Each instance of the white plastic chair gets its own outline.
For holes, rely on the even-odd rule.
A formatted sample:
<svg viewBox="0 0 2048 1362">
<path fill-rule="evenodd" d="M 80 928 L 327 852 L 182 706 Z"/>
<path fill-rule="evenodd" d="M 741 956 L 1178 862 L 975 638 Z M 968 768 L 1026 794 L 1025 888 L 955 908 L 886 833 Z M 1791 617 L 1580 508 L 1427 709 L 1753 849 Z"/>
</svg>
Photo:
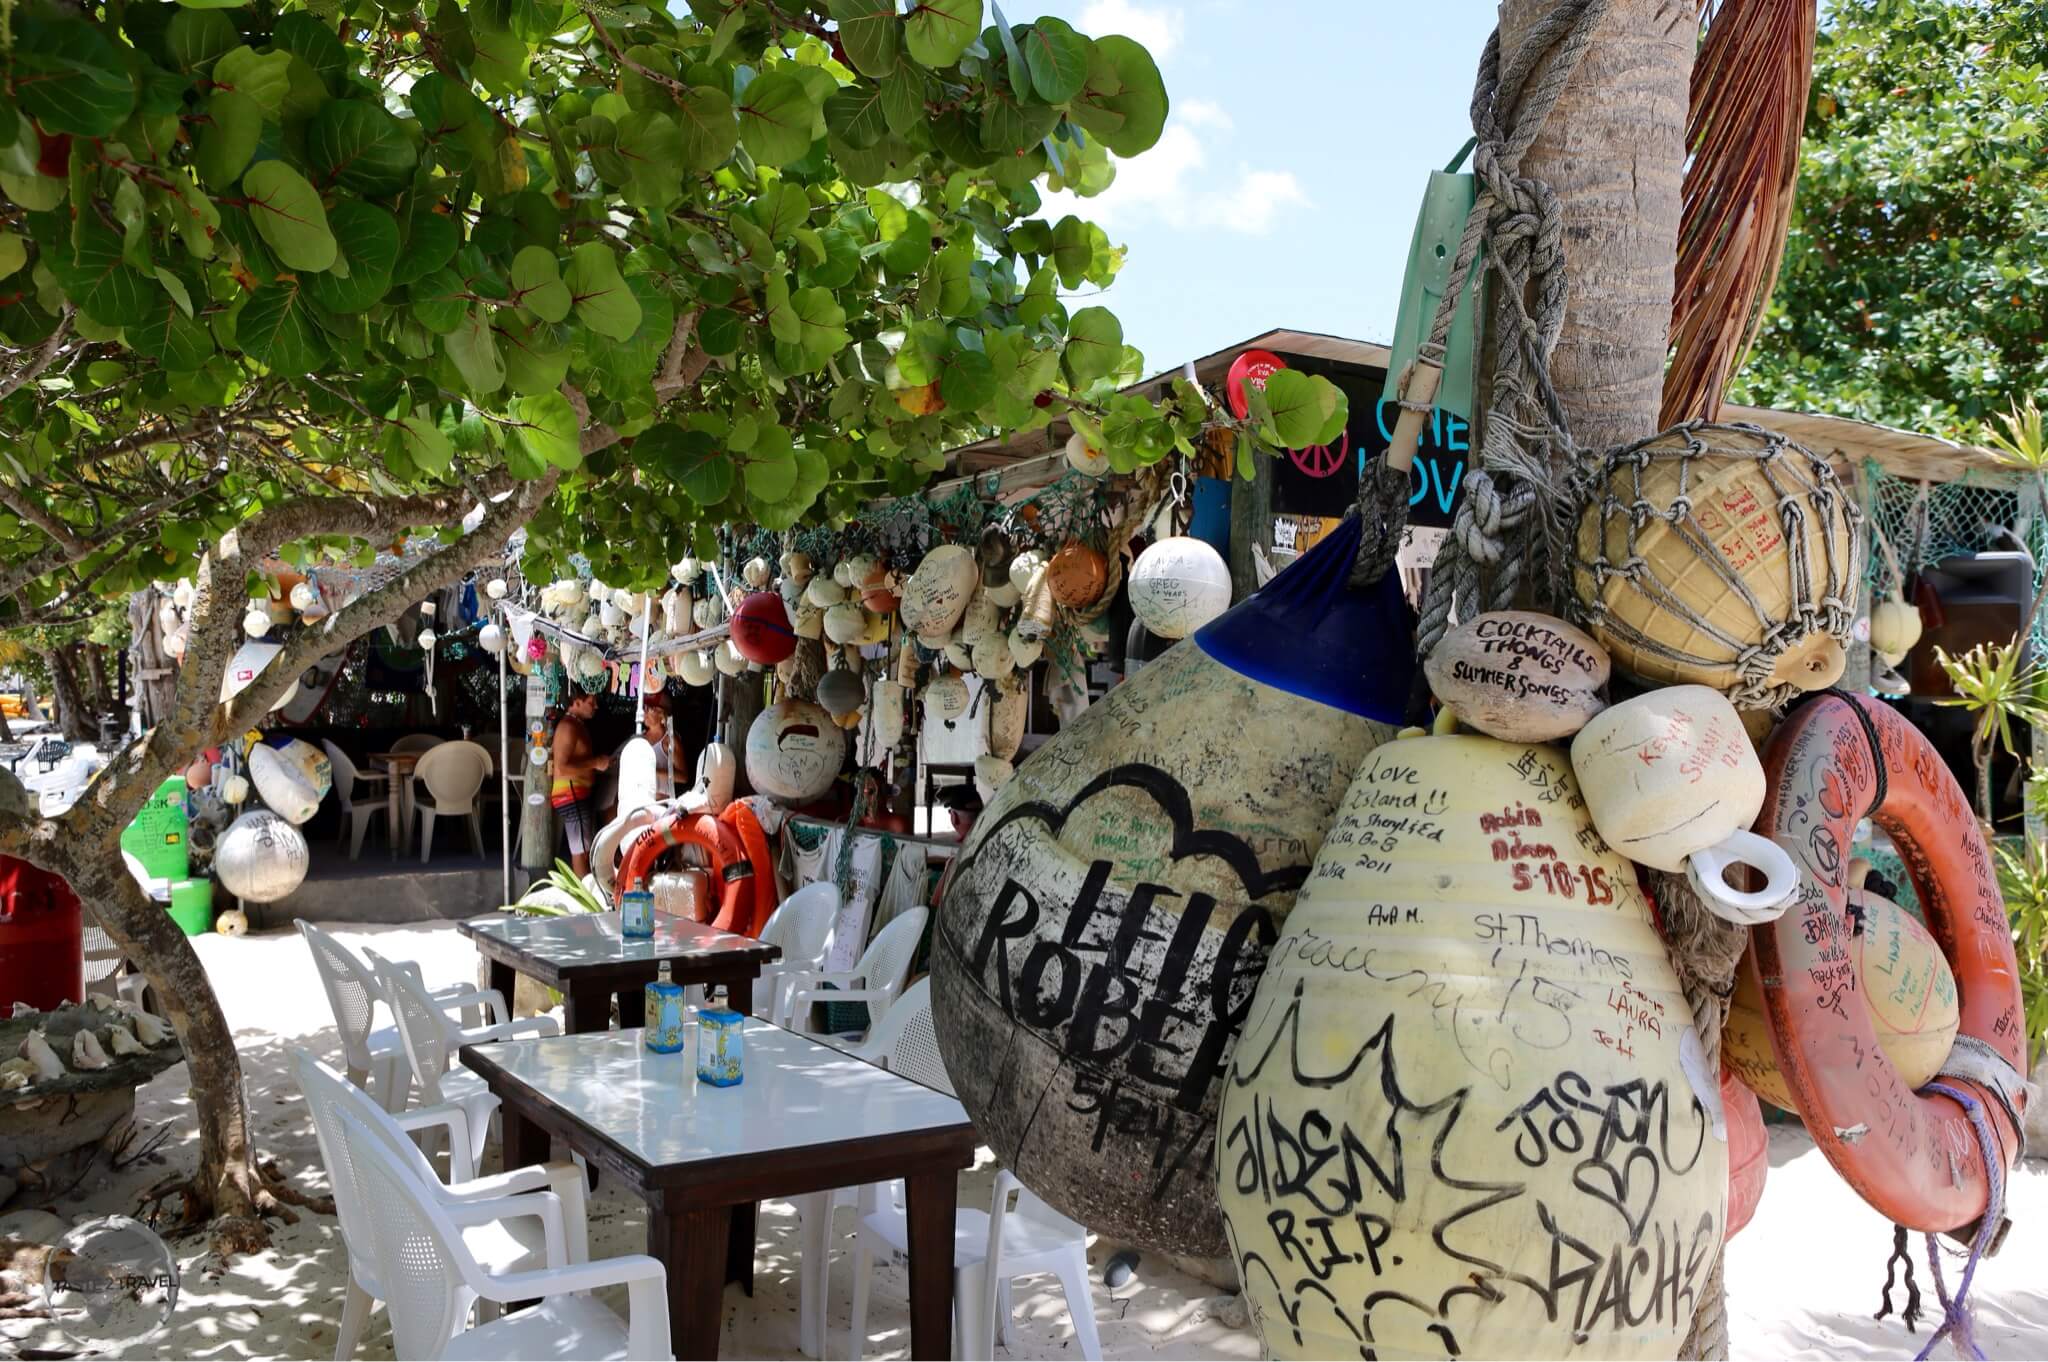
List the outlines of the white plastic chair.
<svg viewBox="0 0 2048 1362">
<path fill-rule="evenodd" d="M 499 1102 L 480 1078 L 465 1069 L 451 1068 L 455 1050 L 462 1045 L 560 1034 L 555 1018 L 542 1016 L 505 1021 L 467 1029 L 452 1022 L 417 977 L 371 953 L 377 980 L 396 1017 L 397 1028 L 422 1106 L 458 1105 L 468 1114 L 471 1163 L 480 1165 L 491 1114 Z"/>
<path fill-rule="evenodd" d="M 957 1211 L 954 1254 L 955 1302 L 953 1353 L 956 1357 L 990 1358 L 1011 1314 L 1010 1279 L 1047 1272 L 1057 1275 L 1068 1301 L 1081 1357 L 1100 1362 L 1101 1355 L 1089 1284 L 1085 1228 L 1047 1205 L 1005 1170 L 998 1171 L 988 1211 L 968 1207 Z M 951 1094 L 932 1020 L 928 980 L 919 980 L 889 1012 L 859 1053 L 912 1080 Z M 854 1235 L 854 1293 L 851 1316 L 850 1357 L 863 1356 L 872 1265 L 878 1243 L 897 1254 L 908 1254 L 908 1234 L 901 1181 L 863 1186 L 858 1191 L 859 1222 Z M 829 1234 L 829 1222 L 821 1228 L 806 1223 L 805 1268 L 812 1272 L 813 1304 L 820 1333 L 830 1252 L 820 1254 L 817 1268 L 811 1268 L 811 1254 Z"/>
<path fill-rule="evenodd" d="M 531 1166 L 477 1179 L 468 1158 L 467 1115 L 458 1107 L 421 1108 L 395 1117 L 383 1111 L 367 1094 L 302 1049 L 292 1049 L 299 1086 L 307 1101 L 349 1257 L 350 1273 L 335 1352 L 336 1362 L 352 1357 L 375 1301 L 390 1299 L 374 1249 L 363 1188 L 341 1128 L 341 1115 L 347 1112 L 391 1153 L 396 1162 L 435 1197 L 460 1231 L 465 1247 L 491 1272 L 516 1271 L 587 1260 L 587 1208 L 584 1176 L 573 1163 Z M 450 1180 L 444 1185 L 410 1133 L 443 1126 L 449 1133 Z"/>
<path fill-rule="evenodd" d="M 375 1028 L 375 1006 L 381 1001 L 390 1007 L 373 967 L 326 931 L 302 919 L 296 924 L 308 947 L 333 1014 L 349 1080 L 366 1089 L 387 1111 L 404 1109 L 411 1074 L 396 1025 Z M 496 1023 L 510 1020 L 505 1000 L 494 990 L 457 985 L 432 991 L 429 995 L 440 1009 L 459 1009 L 463 1025 L 474 1026 L 485 1016 Z M 401 967 L 417 981 L 420 977 L 418 966 L 409 962 Z"/>
<path fill-rule="evenodd" d="M 580 1264 L 551 1260 L 546 1267 L 521 1271 L 491 1271 L 470 1251 L 453 1216 L 355 1116 L 343 1111 L 339 1125 L 363 1189 L 362 1203 L 379 1275 L 391 1293 L 386 1298 L 397 1356 L 424 1359 L 632 1359 L 671 1358 L 665 1269 L 656 1258 L 634 1254 Z M 466 1320 L 473 1302 L 510 1303 L 539 1301 L 471 1328 Z M 623 1321 L 591 1293 L 599 1288 L 626 1286 L 629 1316 Z"/>
<path fill-rule="evenodd" d="M 445 740 L 435 735 L 424 733 L 415 733 L 401 738 L 392 744 L 389 750 L 396 754 L 423 753 L 441 745 Z"/>
<path fill-rule="evenodd" d="M 810 1034 L 813 1004 L 862 1002 L 867 1005 L 870 1035 L 887 1014 L 893 1001 L 902 991 L 930 911 L 918 905 L 888 922 L 872 939 L 852 970 L 840 972 L 806 971 L 789 976 L 790 998 L 786 1015 L 778 1022 L 787 1029 Z"/>
<path fill-rule="evenodd" d="M 420 758 L 412 774 L 412 801 L 419 825 L 422 864 L 430 859 L 436 817 L 464 817 L 476 855 L 484 855 L 477 804 L 478 795 L 493 766 L 488 752 L 475 742 L 459 741 L 439 743 Z"/>
<path fill-rule="evenodd" d="M 362 772 L 332 741 L 323 739 L 322 745 L 330 761 L 333 783 L 341 814 L 339 837 L 348 839 L 350 860 L 358 859 L 368 826 L 379 813 L 383 813 L 394 855 L 398 846 L 397 825 L 397 794 L 391 783 L 391 773 L 384 771 Z M 358 796 L 355 789 L 359 783 L 373 787 L 368 796 Z"/>
<path fill-rule="evenodd" d="M 765 1020 L 775 1021 L 782 1017 L 785 992 L 798 977 L 816 972 L 822 967 L 830 944 L 834 923 L 841 906 L 841 896 L 835 884 L 822 880 L 796 890 L 777 907 L 760 933 L 761 942 L 781 947 L 781 959 L 762 966 L 754 993 L 756 1014 Z"/>
</svg>

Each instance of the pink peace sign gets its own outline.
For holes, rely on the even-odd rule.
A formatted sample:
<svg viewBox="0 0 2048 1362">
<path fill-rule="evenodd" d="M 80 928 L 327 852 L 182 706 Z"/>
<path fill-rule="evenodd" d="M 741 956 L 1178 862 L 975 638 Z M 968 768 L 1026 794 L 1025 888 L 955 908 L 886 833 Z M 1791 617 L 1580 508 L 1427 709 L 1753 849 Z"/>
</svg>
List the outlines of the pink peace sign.
<svg viewBox="0 0 2048 1362">
<path fill-rule="evenodd" d="M 1314 445 L 1290 451 L 1291 460 L 1301 472 L 1313 478 L 1324 478 L 1333 475 L 1344 465 L 1348 452 L 1348 431 L 1340 435 L 1335 445 Z"/>
</svg>

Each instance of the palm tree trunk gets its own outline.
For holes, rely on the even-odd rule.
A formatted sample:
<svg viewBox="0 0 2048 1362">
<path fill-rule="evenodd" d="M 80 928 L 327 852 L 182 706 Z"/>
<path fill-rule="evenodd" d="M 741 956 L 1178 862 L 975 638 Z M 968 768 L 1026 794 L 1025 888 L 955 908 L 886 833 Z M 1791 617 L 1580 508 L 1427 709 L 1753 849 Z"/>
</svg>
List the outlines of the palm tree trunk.
<svg viewBox="0 0 2048 1362">
<path fill-rule="evenodd" d="M 1569 290 L 1562 333 L 1550 361 L 1551 375 L 1580 448 L 1596 449 L 1641 438 L 1657 429 L 1675 276 L 1689 83 L 1696 36 L 1695 7 L 1666 0 L 1613 0 L 1579 66 L 1522 162 L 1525 173 L 1548 184 L 1561 200 Z M 1503 53 L 1514 52 L 1532 26 L 1554 8 L 1553 0 L 1504 0 L 1500 27 Z"/>
<path fill-rule="evenodd" d="M 57 727 L 61 736 L 73 740 L 90 741 L 97 737 L 97 726 L 90 716 L 78 678 L 75 662 L 76 644 L 59 645 L 50 653 L 49 664 L 55 698 Z"/>
</svg>

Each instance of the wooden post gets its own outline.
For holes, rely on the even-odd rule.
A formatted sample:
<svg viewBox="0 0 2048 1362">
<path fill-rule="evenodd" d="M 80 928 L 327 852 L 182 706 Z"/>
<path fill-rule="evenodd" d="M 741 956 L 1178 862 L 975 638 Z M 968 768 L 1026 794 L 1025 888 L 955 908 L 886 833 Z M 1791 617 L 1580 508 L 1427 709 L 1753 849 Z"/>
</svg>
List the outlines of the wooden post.
<svg viewBox="0 0 2048 1362">
<path fill-rule="evenodd" d="M 1270 556 L 1272 551 L 1273 501 L 1274 478 L 1272 458 L 1255 454 L 1255 474 L 1250 483 L 1234 479 L 1231 484 L 1230 539 L 1229 561 L 1234 601 L 1241 601 L 1258 589 L 1259 583 L 1252 550 L 1255 544 Z"/>
</svg>

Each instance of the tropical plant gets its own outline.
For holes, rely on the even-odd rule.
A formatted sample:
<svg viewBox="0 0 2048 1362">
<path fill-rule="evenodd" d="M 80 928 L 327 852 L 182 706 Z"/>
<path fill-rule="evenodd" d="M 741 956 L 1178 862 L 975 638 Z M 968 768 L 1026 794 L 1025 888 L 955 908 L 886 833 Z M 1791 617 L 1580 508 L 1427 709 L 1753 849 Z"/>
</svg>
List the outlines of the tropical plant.
<svg viewBox="0 0 2048 1362">
<path fill-rule="evenodd" d="M 2048 159 L 2041 155 L 2043 119 L 2048 115 L 2048 0 L 1839 0 L 1822 6 L 1793 223 L 1772 307 L 1735 388 L 1737 400 L 1832 413 L 1971 441 L 2011 393 L 2048 389 L 2048 263 L 2038 246 L 2048 219 Z"/>
<path fill-rule="evenodd" d="M 1944 706 L 1963 708 L 1973 716 L 1972 752 L 1975 765 L 1979 814 L 1988 827 L 1992 821 L 1991 765 L 1995 750 L 2002 748 L 2008 755 L 2017 756 L 2013 725 L 2018 721 L 2032 725 L 2048 721 L 2048 706 L 2038 697 L 2044 674 L 2033 664 L 2021 665 L 2025 650 L 2017 638 L 2003 645 L 1978 644 L 1958 657 L 1936 647 L 1935 657 L 1956 694 L 1936 702 Z"/>
<path fill-rule="evenodd" d="M 0 849 L 62 872 L 157 987 L 185 1044 L 200 1123 L 201 1168 L 181 1189 L 189 1220 L 219 1212 L 222 1247 L 254 1247 L 276 1198 L 256 1172 L 235 1046 L 194 951 L 122 871 L 114 840 L 153 788 L 198 750 L 251 728 L 306 666 L 491 558 L 523 524 L 529 576 L 557 574 L 576 555 L 615 585 L 657 585 L 673 559 L 710 549 L 715 524 L 843 518 L 875 495 L 915 488 L 962 438 L 1041 425 L 1067 410 L 1092 423 L 1117 467 L 1154 461 L 1228 419 L 1184 387 L 1159 406 L 1113 394 L 1140 362 L 1103 306 L 1066 307 L 1061 291 L 1110 282 L 1122 252 L 1085 220 L 1041 217 L 1042 187 L 1092 193 L 1159 136 L 1168 101 L 1151 58 L 1128 37 L 1086 37 L 1057 19 L 984 28 L 984 0 L 925 0 L 905 15 L 889 0 L 691 0 L 688 13 L 531 0 L 309 6 L 272 0 L 64 5 L 24 0 L 0 22 L 0 627 L 83 622 L 108 598 L 180 576 L 193 582 L 190 637 L 174 700 L 56 825 L 35 816 L 18 790 L 0 790 Z M 370 557 L 411 541 L 401 572 L 311 629 L 283 632 L 283 650 L 257 682 L 223 705 L 219 684 L 266 566 Z M 1272 387 L 1239 447 L 1314 444 L 1343 424 L 1342 396 L 1319 378 Z"/>
<path fill-rule="evenodd" d="M 2037 1059 L 2048 1036 L 2048 846 L 2036 841 L 2020 840 L 2017 851 L 2003 840 L 1994 846 L 2000 889 L 2011 925 L 2022 990 L 2029 1054 Z"/>
<path fill-rule="evenodd" d="M 518 903 L 508 906 L 507 910 L 530 916 L 563 916 L 573 913 L 601 913 L 609 910 L 609 905 L 583 877 L 577 875 L 568 863 L 557 858 L 550 873 L 542 883 L 568 900 L 567 905 L 547 901 L 524 898 Z"/>
</svg>

